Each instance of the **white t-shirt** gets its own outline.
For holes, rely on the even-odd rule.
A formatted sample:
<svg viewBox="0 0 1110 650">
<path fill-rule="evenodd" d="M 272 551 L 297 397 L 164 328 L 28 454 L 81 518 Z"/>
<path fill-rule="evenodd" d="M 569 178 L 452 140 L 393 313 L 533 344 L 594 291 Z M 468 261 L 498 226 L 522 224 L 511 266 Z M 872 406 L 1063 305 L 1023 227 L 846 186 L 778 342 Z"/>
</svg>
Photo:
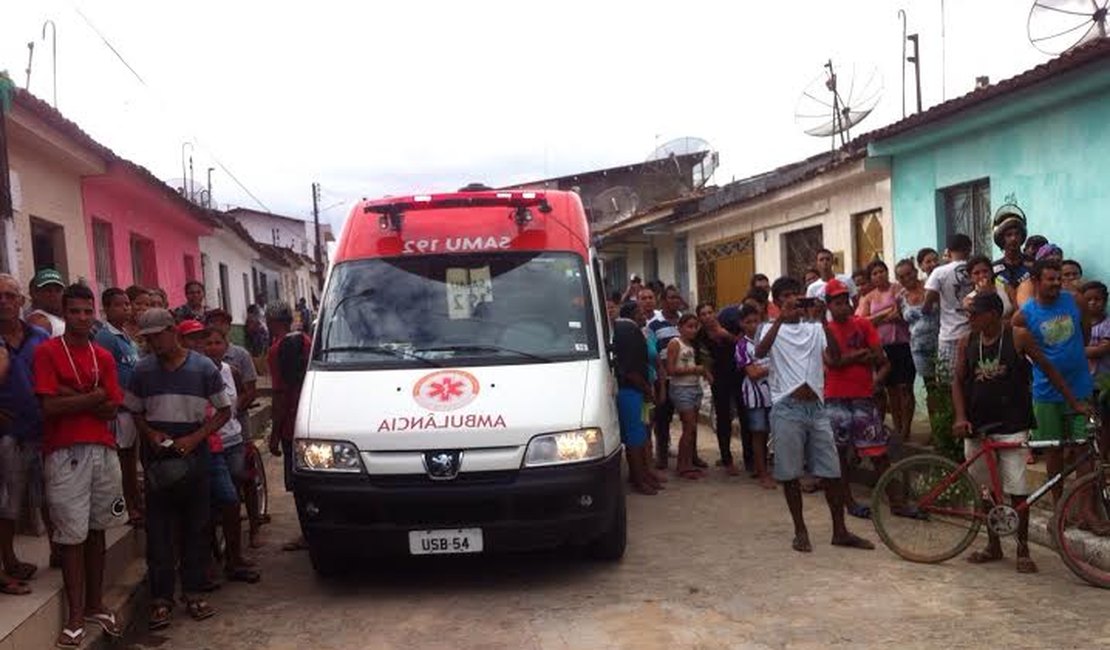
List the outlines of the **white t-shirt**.
<svg viewBox="0 0 1110 650">
<path fill-rule="evenodd" d="M 974 289 L 966 268 L 966 261 L 953 261 L 936 267 L 925 282 L 925 290 L 939 293 L 940 323 L 939 339 L 943 341 L 957 341 L 969 332 L 967 315 L 963 305 L 964 298 Z"/>
<path fill-rule="evenodd" d="M 787 397 L 804 384 L 808 385 L 819 398 L 823 400 L 824 390 L 824 368 L 823 353 L 826 347 L 826 337 L 822 324 L 814 322 L 800 322 L 791 324 L 784 323 L 780 327 L 775 340 L 767 356 L 770 362 L 770 373 L 768 379 L 770 387 L 772 403 L 776 403 Z M 773 324 L 768 323 L 763 325 L 757 335 L 760 340 L 769 332 Z"/>
<path fill-rule="evenodd" d="M 224 391 L 231 405 L 232 413 L 227 423 L 221 428 L 219 433 L 225 449 L 240 444 L 244 442 L 241 425 L 236 416 L 237 392 L 231 368 L 227 362 L 221 362 L 220 367 L 220 373 L 224 383 Z"/>
<path fill-rule="evenodd" d="M 806 297 L 824 300 L 827 281 L 819 279 L 808 285 L 806 292 Z M 857 296 L 858 289 L 849 275 L 842 274 L 834 276 L 848 288 L 850 297 Z"/>
</svg>

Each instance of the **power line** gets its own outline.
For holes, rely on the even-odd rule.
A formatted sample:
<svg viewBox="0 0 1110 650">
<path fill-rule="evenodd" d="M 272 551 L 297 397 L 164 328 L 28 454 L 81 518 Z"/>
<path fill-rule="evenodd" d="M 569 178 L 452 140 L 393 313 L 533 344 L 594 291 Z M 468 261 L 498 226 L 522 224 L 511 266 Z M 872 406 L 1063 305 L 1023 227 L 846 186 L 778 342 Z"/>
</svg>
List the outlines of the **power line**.
<svg viewBox="0 0 1110 650">
<path fill-rule="evenodd" d="M 167 105 L 163 100 L 108 39 L 76 5 L 71 2 L 71 7 L 84 22 L 123 65 L 156 100 L 165 109 Z M 203 148 L 212 158 L 216 164 L 235 184 L 266 212 L 272 212 L 267 205 L 245 186 L 238 178 L 220 159 L 211 148 L 202 143 L 199 138 L 194 135 L 190 139 Z"/>
</svg>

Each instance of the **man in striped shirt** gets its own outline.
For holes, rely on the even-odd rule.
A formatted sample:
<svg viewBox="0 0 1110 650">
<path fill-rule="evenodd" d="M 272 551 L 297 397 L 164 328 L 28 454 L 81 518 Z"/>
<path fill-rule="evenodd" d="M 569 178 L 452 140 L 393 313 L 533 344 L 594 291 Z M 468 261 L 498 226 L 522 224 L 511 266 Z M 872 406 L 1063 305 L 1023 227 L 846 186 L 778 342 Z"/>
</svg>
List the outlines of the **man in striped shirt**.
<svg viewBox="0 0 1110 650">
<path fill-rule="evenodd" d="M 146 505 L 147 557 L 151 599 L 150 627 L 157 630 L 168 625 L 175 591 L 175 523 L 179 525 L 181 540 L 182 589 L 189 614 L 194 620 L 203 620 L 216 613 L 200 595 L 206 586 L 209 551 L 206 533 L 210 516 L 209 446 L 208 437 L 219 430 L 230 418 L 231 406 L 219 371 L 210 359 L 182 346 L 173 315 L 165 309 L 149 309 L 139 319 L 139 335 L 145 338 L 152 353 L 140 361 L 133 371 L 125 402 L 145 443 L 144 456 L 147 460 Z M 158 465 L 171 466 L 167 456 L 186 460 L 187 471 L 172 478 L 167 470 L 160 481 L 152 481 L 150 475 L 159 473 Z M 214 410 L 211 416 L 206 413 L 210 405 Z"/>
<path fill-rule="evenodd" d="M 671 340 L 679 336 L 678 321 L 682 314 L 680 310 L 682 299 L 677 288 L 672 285 L 664 288 L 661 312 L 647 323 L 647 327 L 654 334 L 657 344 L 657 349 L 662 357 Z M 657 392 L 662 396 L 661 401 L 656 408 L 654 421 L 656 444 L 656 469 L 665 470 L 668 465 L 670 441 L 670 425 L 676 409 L 668 396 L 667 380 L 663 371 L 663 364 L 660 364 L 660 372 L 657 379 Z"/>
</svg>

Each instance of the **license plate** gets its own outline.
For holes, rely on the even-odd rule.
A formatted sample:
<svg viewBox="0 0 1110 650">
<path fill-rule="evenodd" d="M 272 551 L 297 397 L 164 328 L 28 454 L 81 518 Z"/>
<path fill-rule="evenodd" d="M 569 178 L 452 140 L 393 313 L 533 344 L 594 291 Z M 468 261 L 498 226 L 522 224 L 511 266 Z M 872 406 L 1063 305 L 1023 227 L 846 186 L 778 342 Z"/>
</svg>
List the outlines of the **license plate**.
<svg viewBox="0 0 1110 650">
<path fill-rule="evenodd" d="M 409 531 L 410 554 L 415 555 L 479 553 L 483 551 L 483 534 L 480 528 L 431 530 L 423 531 Z"/>
</svg>

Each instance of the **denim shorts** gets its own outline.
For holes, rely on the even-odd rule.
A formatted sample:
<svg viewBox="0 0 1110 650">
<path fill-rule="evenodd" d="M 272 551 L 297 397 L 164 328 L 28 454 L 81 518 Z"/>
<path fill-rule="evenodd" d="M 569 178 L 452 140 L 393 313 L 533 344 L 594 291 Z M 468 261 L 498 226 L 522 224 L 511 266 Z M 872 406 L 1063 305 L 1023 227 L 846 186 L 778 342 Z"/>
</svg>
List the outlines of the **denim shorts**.
<svg viewBox="0 0 1110 650">
<path fill-rule="evenodd" d="M 703 392 L 699 384 L 690 385 L 680 384 L 676 384 L 672 382 L 669 387 L 669 396 L 676 410 L 699 410 L 702 402 Z"/>
<path fill-rule="evenodd" d="M 224 453 L 212 453 L 209 465 L 210 489 L 210 495 L 212 506 L 217 507 L 236 504 L 239 500 L 238 492 L 232 479 Z"/>
<path fill-rule="evenodd" d="M 807 465 L 813 475 L 820 478 L 840 478 L 840 464 L 831 424 L 823 405 L 819 400 L 805 401 L 786 396 L 774 404 L 771 410 L 772 448 L 775 458 L 773 477 L 782 482 L 796 480 L 804 476 Z"/>
<path fill-rule="evenodd" d="M 747 408 L 744 412 L 744 420 L 745 428 L 749 431 L 768 432 L 770 429 L 770 419 L 771 409 L 766 407 L 760 408 Z"/>
</svg>

